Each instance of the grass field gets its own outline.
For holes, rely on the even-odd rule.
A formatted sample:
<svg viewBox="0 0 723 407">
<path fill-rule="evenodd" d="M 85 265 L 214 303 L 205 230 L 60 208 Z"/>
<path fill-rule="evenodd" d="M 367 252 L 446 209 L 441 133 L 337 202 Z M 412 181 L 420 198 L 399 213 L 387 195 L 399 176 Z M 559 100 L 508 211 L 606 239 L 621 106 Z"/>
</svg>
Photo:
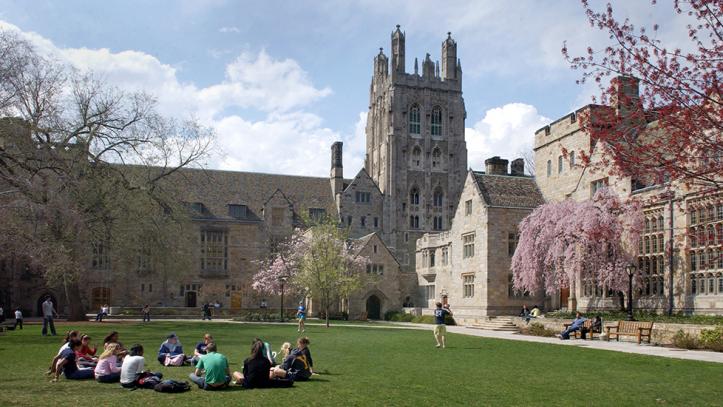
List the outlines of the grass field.
<svg viewBox="0 0 723 407">
<path fill-rule="evenodd" d="M 218 392 L 204 392 L 196 388 L 184 394 L 159 393 L 149 390 L 128 391 L 115 384 L 61 380 L 52 384 L 44 373 L 60 344 L 61 337 L 41 337 L 38 325 L 26 325 L 25 330 L 0 335 L 0 406 L 27 405 L 89 406 L 230 405 L 255 406 L 358 405 L 433 406 L 519 405 L 723 405 L 723 366 L 718 364 L 658 358 L 572 347 L 489 339 L 460 335 L 449 335 L 447 349 L 435 349 L 431 332 L 399 329 L 312 326 L 307 329 L 316 370 L 321 373 L 308 382 L 297 383 L 292 389 L 243 390 L 236 388 Z M 163 372 L 167 378 L 185 379 L 191 370 L 187 367 L 162 368 L 155 359 L 155 353 L 167 333 L 176 331 L 186 349 L 191 349 L 205 331 L 213 334 L 221 352 L 228 356 L 232 370 L 239 370 L 254 337 L 259 336 L 277 348 L 285 341 L 292 341 L 298 333 L 291 325 L 179 322 L 58 324 L 59 332 L 74 328 L 89 334 L 99 342 L 109 330 L 119 330 L 121 341 L 127 346 L 139 341 L 146 349 L 146 366 Z"/>
</svg>

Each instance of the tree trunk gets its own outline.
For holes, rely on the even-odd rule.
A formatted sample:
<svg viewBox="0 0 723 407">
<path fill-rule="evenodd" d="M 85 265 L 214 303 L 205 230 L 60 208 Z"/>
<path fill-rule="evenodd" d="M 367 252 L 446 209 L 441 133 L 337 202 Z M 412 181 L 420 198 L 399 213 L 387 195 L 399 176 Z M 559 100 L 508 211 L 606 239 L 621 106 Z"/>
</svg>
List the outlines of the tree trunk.
<svg viewBox="0 0 723 407">
<path fill-rule="evenodd" d="M 329 314 L 329 307 L 328 300 L 325 305 L 325 319 L 327 329 L 330 325 Z"/>
<path fill-rule="evenodd" d="M 82 321 L 86 320 L 86 309 L 81 299 L 80 288 L 77 282 L 75 282 L 68 285 L 67 288 L 66 295 L 70 298 L 67 298 L 68 310 L 69 310 L 68 319 L 70 321 Z"/>
</svg>

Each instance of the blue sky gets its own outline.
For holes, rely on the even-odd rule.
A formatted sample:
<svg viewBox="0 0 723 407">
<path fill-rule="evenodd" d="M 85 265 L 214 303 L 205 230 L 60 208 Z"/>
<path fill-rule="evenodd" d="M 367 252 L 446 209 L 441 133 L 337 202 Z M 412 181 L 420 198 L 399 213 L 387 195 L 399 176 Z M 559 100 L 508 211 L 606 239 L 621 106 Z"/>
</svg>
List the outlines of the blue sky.
<svg viewBox="0 0 723 407">
<path fill-rule="evenodd" d="M 438 60 L 441 44 L 449 30 L 457 42 L 464 73 L 463 88 L 467 112 L 466 130 L 471 167 L 480 168 L 484 159 L 495 154 L 511 159 L 530 147 L 534 130 L 590 101 L 595 88 L 576 85 L 577 73 L 570 70 L 559 52 L 565 39 L 572 50 L 582 50 L 589 44 L 606 45 L 605 35 L 591 30 L 578 1 L 406 1 L 245 1 L 14 1 L 0 0 L 0 28 L 20 31 L 41 49 L 82 69 L 93 70 L 114 85 L 155 93 L 162 112 L 181 117 L 192 115 L 217 129 L 218 141 L 207 165 L 214 168 L 327 176 L 330 144 L 335 140 L 344 140 L 346 176 L 353 176 L 363 163 L 364 127 L 373 58 L 380 46 L 389 51 L 390 33 L 398 23 L 406 33 L 407 70 L 412 70 L 414 57 L 422 58 L 427 51 Z M 667 3 L 653 7 L 642 1 L 613 2 L 617 11 L 635 21 L 660 23 L 662 37 L 684 40 L 684 19 L 673 14 Z"/>
</svg>

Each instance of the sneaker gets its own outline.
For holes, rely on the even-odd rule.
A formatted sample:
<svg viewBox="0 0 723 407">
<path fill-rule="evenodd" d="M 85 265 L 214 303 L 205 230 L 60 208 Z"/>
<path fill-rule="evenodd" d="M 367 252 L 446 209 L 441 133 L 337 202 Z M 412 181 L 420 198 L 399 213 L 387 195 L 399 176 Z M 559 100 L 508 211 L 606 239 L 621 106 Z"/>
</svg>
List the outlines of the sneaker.
<svg viewBox="0 0 723 407">
<path fill-rule="evenodd" d="M 440 345 L 438 344 L 437 343 L 436 348 L 440 348 Z"/>
</svg>

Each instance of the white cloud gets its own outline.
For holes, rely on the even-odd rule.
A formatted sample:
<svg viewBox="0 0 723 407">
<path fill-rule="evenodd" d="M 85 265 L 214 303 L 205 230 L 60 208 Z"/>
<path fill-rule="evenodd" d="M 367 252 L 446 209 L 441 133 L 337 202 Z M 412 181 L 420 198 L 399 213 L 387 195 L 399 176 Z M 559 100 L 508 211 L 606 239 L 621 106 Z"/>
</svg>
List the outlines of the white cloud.
<svg viewBox="0 0 723 407">
<path fill-rule="evenodd" d="M 484 170 L 484 160 L 493 156 L 498 156 L 510 160 L 520 157 L 522 151 L 531 151 L 533 146 L 534 132 L 549 123 L 550 119 L 540 115 L 534 106 L 522 103 L 511 103 L 488 110 L 484 117 L 471 128 L 466 128 L 465 133 L 468 152 L 468 164 L 472 169 Z"/>
<path fill-rule="evenodd" d="M 50 41 L 34 33 L 23 32 L 17 27 L 0 21 L 0 28 L 17 31 L 36 46 L 39 52 L 50 55 L 82 71 L 91 71 L 111 85 L 128 90 L 141 90 L 156 96 L 160 113 L 181 118 L 193 116 L 216 129 L 218 138 L 215 144 L 218 148 L 209 162 L 211 167 L 235 170 L 326 176 L 329 169 L 329 153 L 331 144 L 343 137 L 337 132 L 323 126 L 322 119 L 308 110 L 314 102 L 331 94 L 331 88 L 316 88 L 305 70 L 293 59 L 275 59 L 263 49 L 257 53 L 245 52 L 226 66 L 224 81 L 204 87 L 178 80 L 177 69 L 151 55 L 133 50 L 113 52 L 108 49 L 66 48 L 57 47 Z M 248 109 L 260 113 L 263 118 L 252 120 L 227 111 L 235 108 Z M 361 162 L 357 153 L 352 153 L 352 164 L 358 168 Z"/>
<path fill-rule="evenodd" d="M 240 33 L 240 29 L 238 27 L 232 26 L 224 26 L 219 29 L 219 32 L 224 33 Z"/>
</svg>

